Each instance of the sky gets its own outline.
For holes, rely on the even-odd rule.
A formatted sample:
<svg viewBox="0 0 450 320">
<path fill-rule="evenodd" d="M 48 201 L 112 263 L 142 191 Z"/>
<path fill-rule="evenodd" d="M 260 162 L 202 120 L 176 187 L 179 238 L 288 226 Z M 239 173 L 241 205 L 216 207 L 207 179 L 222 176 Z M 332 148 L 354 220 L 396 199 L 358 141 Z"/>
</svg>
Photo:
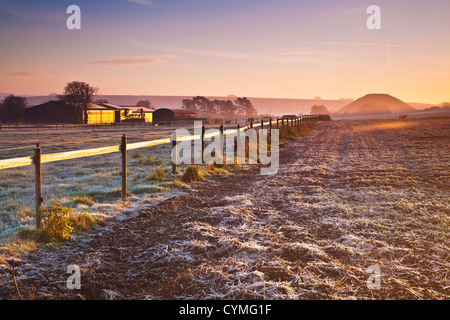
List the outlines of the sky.
<svg viewBox="0 0 450 320">
<path fill-rule="evenodd" d="M 23 0 L 0 0 L 0 93 L 12 93 L 18 95 L 45 95 L 62 92 L 65 84 L 71 81 L 84 81 L 100 89 L 99 94 L 116 95 L 226 96 L 231 94 L 236 96 L 310 99 L 318 96 L 324 99 L 358 98 L 369 93 L 387 93 L 405 101 L 437 104 L 450 99 L 450 0 L 370 0 L 312 0 L 308 1 L 294 0 L 88 0 Z M 71 14 L 65 12 L 70 5 L 77 5 L 81 12 L 81 29 L 69 30 L 66 23 Z M 370 30 L 365 23 L 371 15 L 366 12 L 369 5 L 377 5 L 380 9 L 381 29 Z"/>
</svg>

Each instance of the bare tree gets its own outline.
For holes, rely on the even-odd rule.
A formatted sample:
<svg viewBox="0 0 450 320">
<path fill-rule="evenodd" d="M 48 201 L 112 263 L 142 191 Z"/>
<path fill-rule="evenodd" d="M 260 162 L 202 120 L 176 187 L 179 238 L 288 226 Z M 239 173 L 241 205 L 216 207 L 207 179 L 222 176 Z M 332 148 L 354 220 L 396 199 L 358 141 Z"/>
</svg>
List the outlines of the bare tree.
<svg viewBox="0 0 450 320">
<path fill-rule="evenodd" d="M 64 93 L 62 95 L 58 96 L 60 101 L 64 102 L 74 107 L 77 112 L 78 117 L 77 122 L 86 124 L 88 121 L 88 114 L 87 112 L 89 103 L 91 103 L 94 95 L 96 95 L 99 89 L 91 86 L 84 82 L 75 81 L 67 83 L 64 89 Z"/>
</svg>

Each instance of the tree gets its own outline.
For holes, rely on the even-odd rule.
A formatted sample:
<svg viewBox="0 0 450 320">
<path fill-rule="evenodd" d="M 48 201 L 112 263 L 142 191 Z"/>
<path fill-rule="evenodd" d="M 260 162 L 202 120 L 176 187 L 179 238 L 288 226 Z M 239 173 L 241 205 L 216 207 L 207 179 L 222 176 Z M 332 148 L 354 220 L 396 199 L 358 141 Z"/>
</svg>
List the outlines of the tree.
<svg viewBox="0 0 450 320">
<path fill-rule="evenodd" d="M 226 116 L 230 117 L 234 117 L 237 111 L 237 107 L 233 102 L 232 100 L 226 100 L 224 103 L 224 111 Z"/>
<path fill-rule="evenodd" d="M 193 98 L 193 102 L 202 115 L 206 115 L 213 114 L 214 112 L 214 107 L 211 101 L 208 99 L 202 96 L 197 96 Z"/>
<path fill-rule="evenodd" d="M 234 117 L 235 113 L 237 109 L 236 105 L 230 100 L 214 100 L 213 102 L 214 108 L 216 113 L 223 116 L 231 118 Z"/>
<path fill-rule="evenodd" d="M 214 110 L 214 114 L 223 115 L 224 113 L 224 100 L 218 100 L 216 99 L 211 102 L 212 104 L 212 109 Z"/>
<path fill-rule="evenodd" d="M 137 102 L 136 107 L 145 108 L 153 109 L 154 111 L 154 108 L 152 106 L 150 101 L 148 100 L 141 100 Z"/>
<path fill-rule="evenodd" d="M 2 121 L 9 122 L 20 122 L 24 120 L 24 113 L 27 102 L 27 98 L 23 97 L 11 95 L 7 95 L 4 99 L 2 104 L 0 108 L 0 118 L 2 118 Z"/>
<path fill-rule="evenodd" d="M 186 109 L 185 110 L 191 111 L 197 114 L 198 112 L 198 111 L 195 104 L 192 99 L 183 99 L 182 102 L 182 109 Z"/>
<path fill-rule="evenodd" d="M 91 86 L 84 82 L 75 81 L 67 83 L 64 89 L 64 93 L 59 96 L 60 101 L 64 102 L 74 107 L 77 113 L 77 123 L 88 123 L 88 114 L 87 112 L 89 103 L 91 103 L 93 96 L 97 93 L 99 89 Z"/>
<path fill-rule="evenodd" d="M 330 114 L 331 112 L 323 105 L 314 105 L 311 107 L 311 111 L 310 113 L 311 115 L 316 114 Z"/>
<path fill-rule="evenodd" d="M 210 100 L 202 96 L 197 96 L 191 99 L 184 99 L 182 102 L 182 107 L 183 109 L 195 112 L 196 114 L 200 114 L 204 116 L 209 116 L 220 115 L 225 116 L 230 118 L 235 116 L 238 109 L 237 102 L 241 103 L 240 107 L 243 115 L 253 115 L 257 113 L 256 109 L 253 106 L 250 101 L 246 98 L 236 98 L 236 104 L 231 100 Z"/>
<path fill-rule="evenodd" d="M 201 96 L 197 96 L 191 99 L 184 99 L 182 102 L 182 108 L 186 110 L 192 111 L 197 114 L 207 115 L 212 114 L 214 114 L 214 106 L 213 102 L 206 98 Z"/>
<path fill-rule="evenodd" d="M 242 115 L 246 117 L 251 117 L 257 114 L 257 110 L 256 109 L 253 105 L 250 100 L 245 97 L 243 98 L 237 98 L 235 101 L 235 103 L 237 108 L 238 114 Z"/>
</svg>

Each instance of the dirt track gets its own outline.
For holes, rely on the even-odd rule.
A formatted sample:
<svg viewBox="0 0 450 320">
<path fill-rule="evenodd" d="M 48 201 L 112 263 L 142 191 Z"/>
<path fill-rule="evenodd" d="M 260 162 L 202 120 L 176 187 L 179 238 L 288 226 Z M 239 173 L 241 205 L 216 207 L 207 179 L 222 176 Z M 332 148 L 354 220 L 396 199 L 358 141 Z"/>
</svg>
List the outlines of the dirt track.
<svg viewBox="0 0 450 320">
<path fill-rule="evenodd" d="M 183 195 L 167 200 L 137 216 L 108 227 L 97 234 L 64 244 L 57 250 L 43 250 L 24 255 L 16 268 L 18 286 L 24 298 L 43 299 L 274 299 L 423 299 L 450 299 L 449 262 L 450 223 L 448 203 L 449 177 L 449 120 L 410 120 L 406 122 L 387 121 L 334 121 L 320 124 L 309 134 L 289 142 L 280 152 L 280 171 L 274 176 L 261 176 L 257 167 L 209 180 L 194 186 Z M 0 299 L 17 298 L 9 264 L 0 265 Z M 67 266 L 73 264 L 81 267 L 81 290 L 66 289 Z M 370 275 L 366 270 L 371 265 L 379 266 L 381 273 L 381 290 L 370 290 L 365 283 Z"/>
</svg>

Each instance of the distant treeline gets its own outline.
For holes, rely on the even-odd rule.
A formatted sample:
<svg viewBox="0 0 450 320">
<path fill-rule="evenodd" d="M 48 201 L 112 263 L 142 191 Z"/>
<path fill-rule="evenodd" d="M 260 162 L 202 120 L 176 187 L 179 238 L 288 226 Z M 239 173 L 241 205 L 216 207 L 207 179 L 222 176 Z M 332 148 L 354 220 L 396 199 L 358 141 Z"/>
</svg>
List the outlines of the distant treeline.
<svg viewBox="0 0 450 320">
<path fill-rule="evenodd" d="M 24 118 L 25 109 L 27 104 L 27 98 L 13 95 L 9 95 L 4 98 L 3 103 L 0 103 L 0 121 L 5 122 L 11 123 L 22 122 Z"/>
<path fill-rule="evenodd" d="M 73 81 L 66 84 L 63 94 L 57 95 L 58 101 L 68 106 L 72 107 L 74 116 L 74 123 L 88 123 L 88 106 L 92 101 L 93 97 L 98 93 L 99 89 L 91 86 L 87 83 L 78 81 Z M 3 103 L 0 103 L 0 122 L 11 123 L 20 123 L 24 121 L 25 117 L 25 110 L 27 103 L 27 98 L 13 95 L 9 95 L 4 98 Z M 153 109 L 150 101 L 144 100 L 137 103 L 137 107 Z M 107 100 L 98 100 L 94 103 L 107 103 Z"/>
<path fill-rule="evenodd" d="M 234 101 L 230 100 L 211 100 L 207 98 L 201 96 L 197 96 L 191 99 L 184 99 L 182 102 L 182 108 L 191 111 L 195 112 L 199 116 L 221 116 L 226 118 L 241 117 L 251 117 L 257 115 L 257 111 L 250 100 L 245 97 L 243 98 L 236 98 Z"/>
</svg>

